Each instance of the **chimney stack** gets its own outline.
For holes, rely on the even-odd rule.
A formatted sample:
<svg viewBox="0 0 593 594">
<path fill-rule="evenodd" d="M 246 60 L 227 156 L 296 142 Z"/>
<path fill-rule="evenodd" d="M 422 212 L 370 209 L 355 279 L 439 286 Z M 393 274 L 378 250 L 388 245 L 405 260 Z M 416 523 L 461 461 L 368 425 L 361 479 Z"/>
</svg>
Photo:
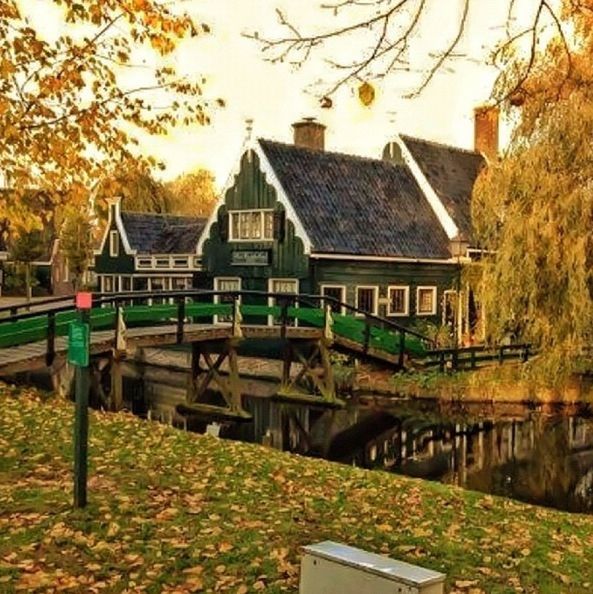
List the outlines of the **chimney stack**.
<svg viewBox="0 0 593 594">
<path fill-rule="evenodd" d="M 304 118 L 300 121 L 293 124 L 294 136 L 294 145 L 298 147 L 306 148 L 314 150 L 323 151 L 325 147 L 325 132 L 326 126 L 316 121 L 315 118 L 309 117 L 308 118 Z"/>
<path fill-rule="evenodd" d="M 498 157 L 499 147 L 499 108 L 496 106 L 481 106 L 474 109 L 475 121 L 475 151 L 483 154 L 489 160 L 494 160 Z"/>
</svg>

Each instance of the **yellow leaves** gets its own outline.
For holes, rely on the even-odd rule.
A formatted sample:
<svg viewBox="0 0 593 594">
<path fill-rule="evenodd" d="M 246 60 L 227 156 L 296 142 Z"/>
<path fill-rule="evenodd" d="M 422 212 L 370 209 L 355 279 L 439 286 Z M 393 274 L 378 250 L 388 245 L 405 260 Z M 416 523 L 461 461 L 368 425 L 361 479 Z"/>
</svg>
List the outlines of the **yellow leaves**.
<svg viewBox="0 0 593 594">
<path fill-rule="evenodd" d="M 6 59 L 2 59 L 0 62 L 0 78 L 7 78 L 11 76 L 15 71 L 15 67 L 10 61 Z"/>
<path fill-rule="evenodd" d="M 374 103 L 376 93 L 374 88 L 371 84 L 367 82 L 363 82 L 358 89 L 358 95 L 359 99 L 363 106 L 369 107 Z"/>
</svg>

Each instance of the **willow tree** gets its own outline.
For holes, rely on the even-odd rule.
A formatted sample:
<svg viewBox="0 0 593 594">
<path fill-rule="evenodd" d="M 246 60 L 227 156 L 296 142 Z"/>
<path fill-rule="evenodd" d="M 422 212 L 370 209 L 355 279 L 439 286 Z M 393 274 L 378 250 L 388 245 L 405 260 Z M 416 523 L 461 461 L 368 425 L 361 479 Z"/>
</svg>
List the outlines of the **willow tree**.
<svg viewBox="0 0 593 594">
<path fill-rule="evenodd" d="M 9 219 L 14 234 L 42 226 L 42 212 L 46 206 L 20 200 L 24 188 L 41 190 L 39 196 L 50 197 L 52 210 L 87 200 L 87 192 L 106 169 L 132 156 L 143 159 L 135 148 L 140 134 L 165 134 L 174 124 L 206 123 L 208 107 L 203 95 L 203 78 L 195 76 L 190 80 L 175 68 L 174 51 L 184 39 L 207 33 L 209 26 L 197 22 L 184 12 L 182 4 L 155 0 L 38 0 L 29 3 L 16 0 L 0 0 L 0 171 L 14 192 L 1 194 L 0 219 Z M 57 19 L 57 31 L 48 30 L 48 22 L 53 22 Z"/>
<path fill-rule="evenodd" d="M 473 218 L 479 240 L 487 252 L 482 263 L 481 293 L 486 315 L 487 332 L 493 340 L 499 340 L 510 332 L 520 339 L 535 343 L 542 350 L 537 369 L 550 379 L 558 379 L 577 369 L 593 369 L 593 149 L 593 12 L 582 11 L 572 22 L 574 29 L 571 52 L 564 51 L 565 39 L 553 38 L 539 58 L 539 67 L 524 78 L 525 62 L 533 57 L 513 58 L 497 89 L 500 96 L 510 97 L 505 106 L 516 115 L 517 125 L 507 151 L 499 161 L 490 163 L 479 179 L 474 191 Z"/>
</svg>

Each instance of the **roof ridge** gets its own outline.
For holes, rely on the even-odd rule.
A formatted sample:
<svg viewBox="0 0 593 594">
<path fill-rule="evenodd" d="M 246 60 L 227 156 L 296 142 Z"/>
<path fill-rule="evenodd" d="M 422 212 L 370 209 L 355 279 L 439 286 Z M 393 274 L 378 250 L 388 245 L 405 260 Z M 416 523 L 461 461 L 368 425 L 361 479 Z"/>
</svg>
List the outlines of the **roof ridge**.
<svg viewBox="0 0 593 594">
<path fill-rule="evenodd" d="M 257 138 L 258 142 L 264 142 L 280 146 L 310 153 L 316 155 L 328 155 L 342 157 L 346 157 L 351 159 L 369 162 L 375 162 L 396 167 L 401 167 L 391 161 L 386 160 L 379 157 L 372 157 L 338 151 L 333 151 L 314 149 L 297 145 L 264 138 Z"/>
<path fill-rule="evenodd" d="M 200 219 L 206 217 L 201 217 L 192 215 L 188 215 L 171 213 L 160 213 L 141 211 L 132 211 L 122 210 L 121 213 L 123 215 L 146 216 L 163 217 L 172 217 L 181 218 L 189 220 L 195 220 Z"/>
<path fill-rule="evenodd" d="M 468 149 L 445 143 L 434 140 L 417 137 L 411 135 L 405 134 L 400 134 L 400 137 L 405 140 L 406 138 L 415 141 L 426 143 L 439 148 L 443 148 L 450 149 L 460 152 L 477 156 L 484 158 L 481 153 L 472 149 Z"/>
</svg>

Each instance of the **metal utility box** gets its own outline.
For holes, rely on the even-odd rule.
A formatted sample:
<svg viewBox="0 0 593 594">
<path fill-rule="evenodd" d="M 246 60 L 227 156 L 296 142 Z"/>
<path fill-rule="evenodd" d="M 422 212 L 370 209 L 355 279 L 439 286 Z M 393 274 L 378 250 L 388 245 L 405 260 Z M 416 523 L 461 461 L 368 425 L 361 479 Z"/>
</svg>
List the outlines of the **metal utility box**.
<svg viewBox="0 0 593 594">
<path fill-rule="evenodd" d="M 440 573 L 395 560 L 331 541 L 320 543 L 303 547 L 303 556 L 301 568 L 300 594 L 444 594 L 445 575 Z"/>
</svg>

